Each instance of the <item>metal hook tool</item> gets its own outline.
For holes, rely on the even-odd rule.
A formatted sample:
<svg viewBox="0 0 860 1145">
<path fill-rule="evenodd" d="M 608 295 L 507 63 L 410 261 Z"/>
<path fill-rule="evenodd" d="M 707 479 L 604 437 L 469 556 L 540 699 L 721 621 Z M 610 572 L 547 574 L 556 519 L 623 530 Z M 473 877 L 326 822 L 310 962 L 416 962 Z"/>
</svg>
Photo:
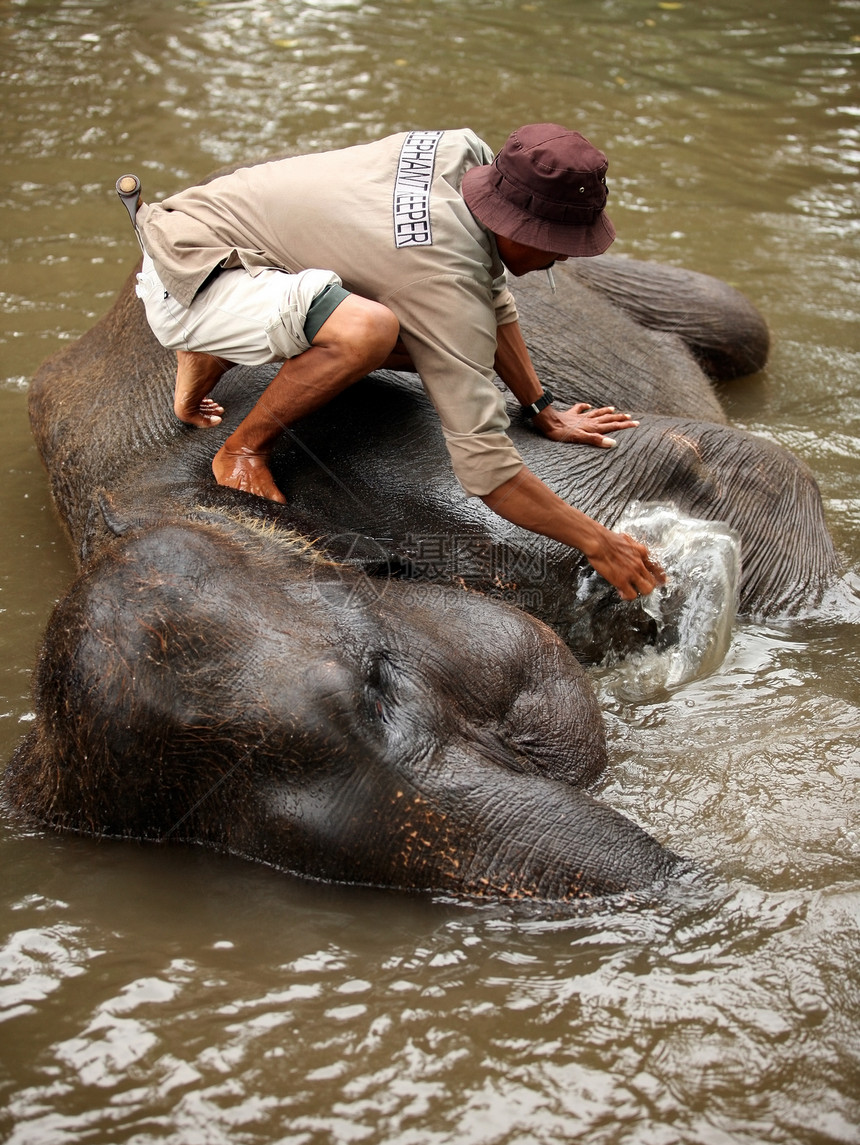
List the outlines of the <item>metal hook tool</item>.
<svg viewBox="0 0 860 1145">
<path fill-rule="evenodd" d="M 139 243 L 143 250 L 143 246 L 136 222 L 137 211 L 142 202 L 141 191 L 141 181 L 135 174 L 125 174 L 118 179 L 115 186 L 116 192 L 126 208 Z"/>
</svg>

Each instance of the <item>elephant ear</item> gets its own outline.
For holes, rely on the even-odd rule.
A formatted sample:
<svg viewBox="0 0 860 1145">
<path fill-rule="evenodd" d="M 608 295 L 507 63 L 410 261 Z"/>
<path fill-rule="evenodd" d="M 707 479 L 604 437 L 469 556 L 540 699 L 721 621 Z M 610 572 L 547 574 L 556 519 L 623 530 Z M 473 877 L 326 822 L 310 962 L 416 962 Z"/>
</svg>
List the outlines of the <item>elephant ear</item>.
<svg viewBox="0 0 860 1145">
<path fill-rule="evenodd" d="M 146 523 L 137 519 L 133 519 L 130 514 L 122 512 L 117 505 L 115 498 L 110 495 L 106 489 L 100 487 L 94 495 L 94 501 L 108 530 L 115 536 L 122 536 L 131 531 L 134 527 Z M 135 513 L 135 518 L 139 517 Z"/>
<path fill-rule="evenodd" d="M 116 537 L 122 537 L 164 520 L 164 513 L 154 509 L 148 510 L 136 504 L 133 510 L 124 506 L 117 497 L 102 487 L 95 491 L 89 506 L 80 545 L 79 555 L 81 566 L 85 565 L 99 549 L 99 537 L 103 538 L 105 530 Z"/>
<path fill-rule="evenodd" d="M 114 536 L 121 537 L 164 522 L 175 517 L 175 514 L 165 512 L 163 507 L 148 508 L 135 500 L 133 509 L 123 505 L 116 495 L 109 493 L 105 488 L 100 488 L 95 492 L 93 512 L 97 512 L 109 532 Z"/>
<path fill-rule="evenodd" d="M 411 565 L 408 558 L 396 553 L 389 543 L 356 531 L 322 536 L 314 523 L 289 507 L 220 487 L 210 491 L 198 490 L 194 505 L 183 507 L 178 514 L 187 520 L 215 522 L 226 517 L 231 520 L 257 519 L 264 523 L 311 538 L 333 559 L 375 578 L 398 578 L 411 576 Z M 95 542 L 98 534 L 106 527 L 113 536 L 121 537 L 165 521 L 167 514 L 161 509 L 147 509 L 138 501 L 133 502 L 133 508 L 103 487 L 96 491 L 89 511 L 81 549 L 81 562 L 85 563 L 98 546 Z"/>
<path fill-rule="evenodd" d="M 324 535 L 320 537 L 320 543 L 327 553 L 339 563 L 355 568 L 370 577 L 379 578 L 393 578 L 410 577 L 412 573 L 412 564 L 406 557 L 396 554 L 389 544 L 368 536 L 362 533 L 349 532 L 335 535 Z"/>
<path fill-rule="evenodd" d="M 412 568 L 410 560 L 394 550 L 390 539 L 380 539 L 361 532 L 321 533 L 319 519 L 292 504 L 281 504 L 224 487 L 213 486 L 195 489 L 195 503 L 193 509 L 183 510 L 183 515 L 190 519 L 208 519 L 215 520 L 224 515 L 230 518 L 244 520 L 250 519 L 289 533 L 297 533 L 313 541 L 317 547 L 338 563 L 351 566 L 371 577 L 397 578 L 410 576 Z"/>
</svg>

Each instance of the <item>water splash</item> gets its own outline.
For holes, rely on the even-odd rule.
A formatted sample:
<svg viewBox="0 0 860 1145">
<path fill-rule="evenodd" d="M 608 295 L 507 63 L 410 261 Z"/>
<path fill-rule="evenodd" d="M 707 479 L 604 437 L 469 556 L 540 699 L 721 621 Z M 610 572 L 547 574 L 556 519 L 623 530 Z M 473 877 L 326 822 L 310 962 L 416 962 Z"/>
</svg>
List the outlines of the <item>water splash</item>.
<svg viewBox="0 0 860 1145">
<path fill-rule="evenodd" d="M 741 565 L 739 536 L 728 524 L 686 517 L 672 504 L 645 504 L 632 503 L 614 527 L 647 545 L 667 573 L 667 583 L 630 605 L 649 616 L 657 632 L 655 641 L 614 666 L 604 682 L 620 699 L 641 700 L 663 691 L 672 691 L 689 682 L 714 672 L 722 662 L 729 646 L 737 608 Z"/>
</svg>

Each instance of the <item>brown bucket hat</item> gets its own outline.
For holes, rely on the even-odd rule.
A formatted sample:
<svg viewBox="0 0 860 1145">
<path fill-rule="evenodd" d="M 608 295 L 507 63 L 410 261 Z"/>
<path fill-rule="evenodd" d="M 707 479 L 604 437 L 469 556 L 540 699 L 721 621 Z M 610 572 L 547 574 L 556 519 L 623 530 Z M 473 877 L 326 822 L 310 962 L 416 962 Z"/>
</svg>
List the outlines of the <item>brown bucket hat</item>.
<svg viewBox="0 0 860 1145">
<path fill-rule="evenodd" d="M 474 167 L 465 173 L 461 189 L 465 202 L 477 219 L 493 232 L 542 251 L 573 256 L 593 256 L 604 252 L 615 238 L 615 230 L 604 210 L 608 193 L 605 176 L 609 165 L 606 156 L 579 133 L 551 123 L 522 126 L 511 134 L 491 164 Z"/>
</svg>

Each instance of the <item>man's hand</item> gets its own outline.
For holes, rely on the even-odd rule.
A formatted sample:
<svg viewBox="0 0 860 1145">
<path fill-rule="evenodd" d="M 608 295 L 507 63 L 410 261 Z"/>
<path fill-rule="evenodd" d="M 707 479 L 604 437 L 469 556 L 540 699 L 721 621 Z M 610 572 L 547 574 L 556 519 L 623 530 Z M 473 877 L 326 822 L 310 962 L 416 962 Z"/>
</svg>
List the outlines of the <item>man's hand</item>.
<svg viewBox="0 0 860 1145">
<path fill-rule="evenodd" d="M 624 533 L 605 530 L 600 538 L 601 544 L 594 552 L 584 551 L 589 562 L 598 573 L 615 586 L 623 600 L 632 600 L 641 595 L 646 595 L 659 585 L 665 584 L 666 578 L 664 571 L 645 546 Z"/>
<path fill-rule="evenodd" d="M 532 423 L 544 436 L 554 441 L 587 444 L 609 449 L 616 444 L 610 434 L 635 427 L 639 424 L 629 414 L 619 413 L 612 407 L 593 408 L 585 403 L 578 403 L 566 411 L 558 411 L 551 404 L 534 417 Z M 495 371 L 522 406 L 528 406 L 540 396 L 542 387 L 529 355 L 517 321 L 498 326 Z"/>
<path fill-rule="evenodd" d="M 617 444 L 609 434 L 638 426 L 639 422 L 634 420 L 627 414 L 617 412 L 614 407 L 603 407 L 596 409 L 585 403 L 578 403 L 566 411 L 559 411 L 550 405 L 533 418 L 533 425 L 548 439 L 555 441 L 592 445 L 603 448 L 611 448 Z"/>
</svg>

